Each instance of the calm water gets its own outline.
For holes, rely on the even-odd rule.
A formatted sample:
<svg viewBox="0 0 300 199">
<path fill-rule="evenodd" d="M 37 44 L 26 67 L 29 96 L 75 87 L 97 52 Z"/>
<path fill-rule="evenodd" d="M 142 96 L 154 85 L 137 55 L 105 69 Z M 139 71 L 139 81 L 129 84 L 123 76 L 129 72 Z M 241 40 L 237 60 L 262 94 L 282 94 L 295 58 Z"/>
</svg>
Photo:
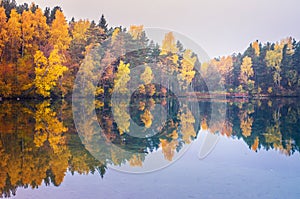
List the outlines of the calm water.
<svg viewBox="0 0 300 199">
<path fill-rule="evenodd" d="M 96 101 L 95 106 L 84 107 L 84 104 L 73 104 L 67 101 L 0 101 L 0 188 L 2 197 L 19 198 L 214 198 L 299 198 L 300 168 L 299 148 L 300 144 L 300 104 L 297 99 L 272 99 L 245 101 L 208 100 L 198 101 L 184 98 L 185 104 L 176 99 L 133 99 L 126 102 L 115 100 L 114 102 Z"/>
</svg>

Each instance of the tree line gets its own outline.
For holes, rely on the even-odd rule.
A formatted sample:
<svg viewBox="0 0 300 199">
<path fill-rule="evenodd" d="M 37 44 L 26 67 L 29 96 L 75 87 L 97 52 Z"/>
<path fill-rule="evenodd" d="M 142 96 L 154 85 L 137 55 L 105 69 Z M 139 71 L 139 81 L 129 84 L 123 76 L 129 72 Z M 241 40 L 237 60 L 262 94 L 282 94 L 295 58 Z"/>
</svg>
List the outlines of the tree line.
<svg viewBox="0 0 300 199">
<path fill-rule="evenodd" d="M 97 25 L 94 21 L 83 20 L 75 21 L 73 18 L 68 24 L 60 7 L 54 7 L 53 9 L 47 8 L 43 11 L 40 7 L 32 3 L 29 7 L 28 4 L 17 5 L 15 1 L 5 0 L 1 2 L 0 13 L 0 97 L 19 97 L 30 98 L 56 96 L 63 96 L 70 93 L 72 89 L 72 81 L 73 81 L 81 61 L 84 57 L 85 47 L 92 43 L 98 43 L 105 39 L 109 34 L 104 16 L 101 19 Z"/>
<path fill-rule="evenodd" d="M 299 94 L 300 78 L 300 43 L 290 36 L 275 43 L 268 42 L 264 44 L 258 41 L 253 41 L 243 53 L 234 54 L 230 56 L 225 56 L 212 59 L 209 63 L 203 63 L 201 67 L 201 73 L 209 79 L 215 80 L 215 89 L 218 90 L 218 86 L 223 85 L 225 89 L 228 93 L 243 93 L 249 95 L 274 95 L 285 96 L 283 95 L 291 96 L 289 95 L 298 96 Z M 214 79 L 216 71 L 221 74 Z"/>
<path fill-rule="evenodd" d="M 228 95 L 246 96 L 253 95 L 298 95 L 300 82 L 300 43 L 290 37 L 275 43 L 262 43 L 258 41 L 252 42 L 245 52 L 222 57 L 215 58 L 207 63 L 200 63 L 196 54 L 189 49 L 185 49 L 183 45 L 173 36 L 172 32 L 166 34 L 161 46 L 149 39 L 141 26 L 132 26 L 128 29 L 121 27 L 109 27 L 103 14 L 98 22 L 86 20 L 72 20 L 67 22 L 61 8 L 57 6 L 52 9 L 47 8 L 43 11 L 38 5 L 32 4 L 17 5 L 14 0 L 3 0 L 0 6 L 0 98 L 33 98 L 66 97 L 72 94 L 75 78 L 82 65 L 90 74 L 91 79 L 98 78 L 99 84 L 96 89 L 95 95 L 110 96 L 114 89 L 122 93 L 127 93 L 127 84 L 130 80 L 130 70 L 139 65 L 145 65 L 145 71 L 138 77 L 143 81 L 139 88 L 141 95 L 156 96 L 166 96 L 165 90 L 151 83 L 154 75 L 148 63 L 156 62 L 162 72 L 177 76 L 179 84 L 184 90 L 190 86 L 196 87 L 195 91 L 204 92 L 208 91 L 205 80 L 210 82 L 210 92 L 220 93 L 225 91 Z M 137 52 L 120 56 L 124 50 L 132 45 L 138 48 Z M 89 57 L 95 46 L 101 47 L 96 57 Z M 97 74 L 96 66 L 101 68 L 102 75 Z M 172 90 L 173 85 L 169 85 L 168 89 Z M 103 46 L 109 47 L 104 50 Z"/>
</svg>

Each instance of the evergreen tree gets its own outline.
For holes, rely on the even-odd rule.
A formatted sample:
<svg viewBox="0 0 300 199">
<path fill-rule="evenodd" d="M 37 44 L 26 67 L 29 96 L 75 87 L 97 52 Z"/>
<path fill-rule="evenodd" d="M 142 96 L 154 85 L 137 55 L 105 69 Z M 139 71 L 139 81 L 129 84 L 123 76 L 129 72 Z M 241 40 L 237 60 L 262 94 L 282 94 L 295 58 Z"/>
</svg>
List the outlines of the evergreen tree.
<svg viewBox="0 0 300 199">
<path fill-rule="evenodd" d="M 102 15 L 99 21 L 98 26 L 99 27 L 103 29 L 106 34 L 108 30 L 108 25 L 106 20 L 103 14 Z"/>
<path fill-rule="evenodd" d="M 87 45 L 92 44 L 96 44 L 96 43 L 100 44 L 107 38 L 107 34 L 105 33 L 103 29 L 96 25 L 95 21 L 91 21 L 91 22 L 86 34 L 87 34 Z"/>
<path fill-rule="evenodd" d="M 57 6 L 56 6 L 51 10 L 50 14 L 48 19 L 47 17 L 47 23 L 50 24 L 52 23 L 55 18 L 55 16 L 58 9 L 61 13 L 62 11 L 61 7 Z"/>
<path fill-rule="evenodd" d="M 7 19 L 8 17 L 9 19 L 10 15 L 12 9 L 16 9 L 17 8 L 17 4 L 15 0 L 2 0 L 0 5 L 2 6 L 0 7 L 4 7 Z"/>
<path fill-rule="evenodd" d="M 46 21 L 48 25 L 51 24 L 50 17 L 50 15 L 51 11 L 49 7 L 46 7 L 44 11 L 44 16 L 46 17 Z"/>
</svg>

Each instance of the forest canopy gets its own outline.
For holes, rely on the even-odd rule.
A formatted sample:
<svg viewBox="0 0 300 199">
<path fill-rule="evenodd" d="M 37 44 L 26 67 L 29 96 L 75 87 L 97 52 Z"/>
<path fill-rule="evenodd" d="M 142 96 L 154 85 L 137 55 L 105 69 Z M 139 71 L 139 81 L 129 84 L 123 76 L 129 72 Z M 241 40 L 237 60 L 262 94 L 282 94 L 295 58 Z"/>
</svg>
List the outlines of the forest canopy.
<svg viewBox="0 0 300 199">
<path fill-rule="evenodd" d="M 222 93 L 224 88 L 228 96 L 266 96 L 275 95 L 298 96 L 300 83 L 300 43 L 290 36 L 274 43 L 253 41 L 244 52 L 227 56 L 214 58 L 207 63 L 200 63 L 196 54 L 182 45 L 171 32 L 166 35 L 160 46 L 149 39 L 141 26 L 132 25 L 128 30 L 122 27 L 110 27 L 102 14 L 98 22 L 86 20 L 66 20 L 62 8 L 57 6 L 52 9 L 48 8 L 42 9 L 33 3 L 31 5 L 25 4 L 17 5 L 15 1 L 3 0 L 0 6 L 0 98 L 47 98 L 51 97 L 58 98 L 67 97 L 72 94 L 74 82 L 78 70 L 94 46 L 107 45 L 111 47 L 109 51 L 103 52 L 98 61 L 104 72 L 99 80 L 103 84 L 97 90 L 96 95 L 110 95 L 115 86 L 123 92 L 127 92 L 126 83 L 122 89 L 115 85 L 121 74 L 126 73 L 130 79 L 130 70 L 139 64 L 144 65 L 153 62 L 159 63 L 162 71 L 168 71 L 177 76 L 180 83 L 183 88 L 193 85 L 200 76 L 213 82 L 210 92 Z M 156 93 L 161 94 L 154 85 L 146 84 L 153 75 L 150 66 L 140 78 L 145 80 L 145 84 L 139 87 L 143 94 L 152 96 Z M 116 57 L 114 56 L 132 44 L 140 46 L 141 50 L 131 57 Z M 204 88 L 199 88 L 195 91 L 204 92 Z M 129 81 L 128 78 L 121 81 Z"/>
</svg>

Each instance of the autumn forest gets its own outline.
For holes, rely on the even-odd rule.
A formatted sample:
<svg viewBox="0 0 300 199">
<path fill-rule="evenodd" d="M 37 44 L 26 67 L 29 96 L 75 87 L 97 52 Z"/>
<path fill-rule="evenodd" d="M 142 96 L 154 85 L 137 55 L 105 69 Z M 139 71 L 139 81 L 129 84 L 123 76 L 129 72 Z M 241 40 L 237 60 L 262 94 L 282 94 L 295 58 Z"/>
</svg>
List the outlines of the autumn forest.
<svg viewBox="0 0 300 199">
<path fill-rule="evenodd" d="M 300 43 L 290 37 L 275 43 L 261 43 L 255 40 L 244 52 L 224 57 L 213 58 L 209 63 L 200 63 L 196 54 L 182 45 L 171 33 L 167 34 L 161 46 L 149 40 L 143 31 L 143 26 L 131 26 L 129 30 L 121 27 L 109 27 L 103 15 L 98 22 L 85 20 L 72 20 L 67 22 L 61 8 L 57 7 L 51 9 L 47 7 L 44 11 L 34 4 L 29 5 L 25 4 L 17 5 L 14 1 L 6 0 L 1 2 L 0 15 L 0 98 L 33 98 L 64 97 L 69 96 L 72 92 L 75 77 L 83 61 L 93 48 L 100 45 L 110 46 L 110 50 L 103 52 L 99 58 L 103 71 L 102 80 L 103 89 L 99 88 L 97 94 L 109 95 L 119 74 L 130 73 L 130 69 L 138 65 L 150 63 L 154 60 L 160 64 L 163 70 L 171 70 L 171 74 L 177 74 L 179 80 L 182 84 L 191 85 L 198 74 L 204 78 L 214 82 L 209 92 L 218 92 L 222 86 L 226 89 L 226 93 L 232 95 L 253 95 L 257 96 L 274 95 L 298 95 L 300 82 Z M 124 57 L 114 57 L 128 45 L 138 45 L 142 50 L 138 54 Z M 152 74 L 149 66 L 144 75 L 144 79 L 149 79 L 146 74 Z M 145 88 L 149 93 L 154 92 L 153 88 Z"/>
<path fill-rule="evenodd" d="M 204 61 L 193 50 L 189 49 L 170 32 L 166 33 L 161 43 L 149 39 L 143 25 L 133 25 L 129 27 L 110 27 L 104 15 L 99 16 L 99 21 L 92 21 L 73 18 L 68 22 L 61 7 L 47 8 L 43 10 L 36 4 L 18 4 L 13 0 L 1 0 L 0 8 L 0 197 L 10 197 L 16 194 L 18 188 L 38 188 L 44 184 L 58 186 L 62 183 L 67 173 L 74 174 L 99 174 L 102 179 L 110 166 L 119 167 L 126 165 L 135 168 L 143 166 L 145 159 L 153 153 L 159 153 L 168 162 L 172 162 L 183 148 L 198 139 L 201 131 L 243 142 L 252 153 L 273 150 L 288 158 L 300 150 L 300 107 L 298 99 L 300 92 L 300 41 L 288 36 L 277 42 L 262 42 L 255 40 L 249 44 L 245 51 Z"/>
</svg>

